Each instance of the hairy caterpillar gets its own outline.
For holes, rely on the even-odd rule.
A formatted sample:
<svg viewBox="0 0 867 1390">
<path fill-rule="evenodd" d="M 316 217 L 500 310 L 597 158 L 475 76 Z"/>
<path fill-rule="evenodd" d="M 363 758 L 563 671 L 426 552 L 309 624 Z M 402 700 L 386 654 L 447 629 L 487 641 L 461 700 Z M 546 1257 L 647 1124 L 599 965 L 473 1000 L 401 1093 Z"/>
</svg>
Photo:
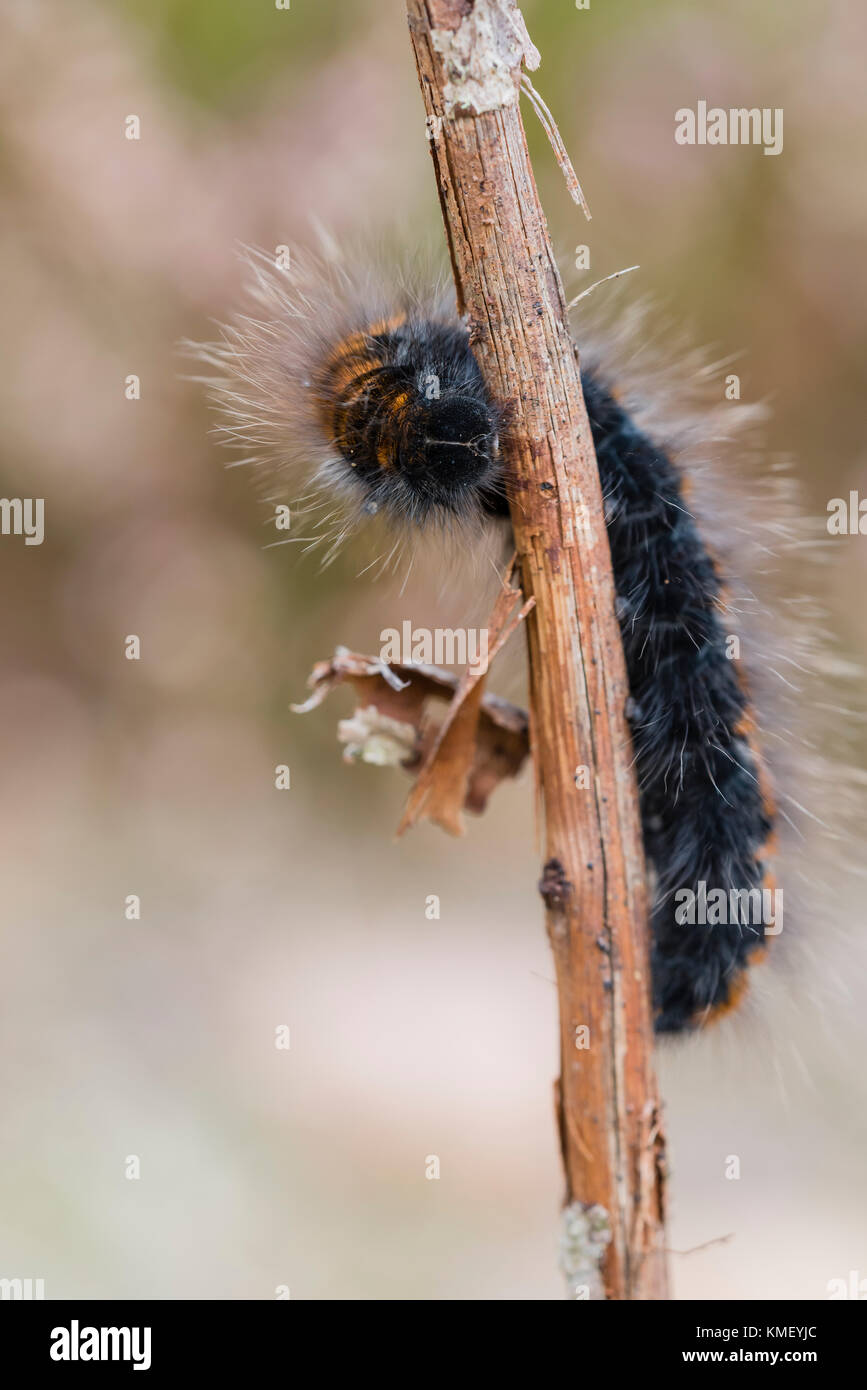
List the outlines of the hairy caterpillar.
<svg viewBox="0 0 867 1390">
<path fill-rule="evenodd" d="M 666 439 L 640 424 L 609 383 L 617 379 L 614 365 L 582 360 L 582 381 L 598 460 L 631 696 L 629 707 L 646 852 L 656 878 L 651 941 L 656 1031 L 679 1032 L 696 1026 L 738 1001 L 750 959 L 763 948 L 766 921 L 755 908 L 775 886 L 771 868 L 776 812 L 759 752 L 747 689 L 726 649 L 724 580 L 688 506 L 683 478 Z M 220 373 L 209 386 L 222 418 L 218 431 L 263 478 L 263 497 L 289 476 L 313 487 L 307 504 L 330 508 L 323 530 L 333 550 L 356 521 L 377 512 L 395 527 L 507 525 L 509 515 L 499 438 L 508 426 L 508 404 L 490 397 L 465 331 L 444 295 L 382 295 L 373 276 L 358 276 L 339 263 L 302 260 L 283 274 L 262 256 L 249 261 L 258 313 L 240 316 L 198 354 Z M 683 889 L 700 899 L 703 886 L 733 908 L 685 926 L 674 901 Z"/>
</svg>

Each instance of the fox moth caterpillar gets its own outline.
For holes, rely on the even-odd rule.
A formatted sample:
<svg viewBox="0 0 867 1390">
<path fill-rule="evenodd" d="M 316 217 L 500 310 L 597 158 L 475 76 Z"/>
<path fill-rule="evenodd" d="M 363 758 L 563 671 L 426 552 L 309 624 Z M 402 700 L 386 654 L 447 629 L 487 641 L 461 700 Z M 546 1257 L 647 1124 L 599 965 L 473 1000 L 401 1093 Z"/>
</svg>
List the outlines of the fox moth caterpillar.
<svg viewBox="0 0 867 1390">
<path fill-rule="evenodd" d="M 652 962 L 655 1027 L 664 1033 L 688 1031 L 739 1000 L 748 966 L 777 928 L 769 926 L 766 905 L 775 888 L 772 864 L 777 813 L 757 739 L 748 687 L 728 649 L 726 582 L 689 506 L 688 487 L 670 440 L 640 419 L 617 388 L 617 364 L 585 348 L 582 334 L 582 381 L 599 467 L 631 696 L 629 708 L 646 854 L 653 871 Z M 199 348 L 199 356 L 218 371 L 209 389 L 220 416 L 218 431 L 262 480 L 262 494 L 303 480 L 308 508 L 329 508 L 323 531 L 330 556 L 356 521 L 377 512 L 395 529 L 508 526 L 507 484 L 499 445 L 508 425 L 508 403 L 492 399 L 447 293 L 406 288 L 398 293 L 371 273 L 355 271 L 339 261 L 296 257 L 286 272 L 260 254 L 248 259 L 254 310 L 223 326 L 221 341 Z M 684 893 L 699 907 L 690 919 L 681 908 Z"/>
</svg>

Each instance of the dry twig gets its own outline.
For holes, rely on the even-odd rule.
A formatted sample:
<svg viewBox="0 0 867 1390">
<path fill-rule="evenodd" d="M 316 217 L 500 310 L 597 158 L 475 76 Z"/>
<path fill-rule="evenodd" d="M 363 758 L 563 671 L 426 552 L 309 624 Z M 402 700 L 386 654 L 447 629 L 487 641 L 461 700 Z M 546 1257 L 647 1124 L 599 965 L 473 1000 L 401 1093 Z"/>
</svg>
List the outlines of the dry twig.
<svg viewBox="0 0 867 1390">
<path fill-rule="evenodd" d="M 666 1297 L 663 1218 L 663 1142 L 653 1066 L 644 863 L 630 740 L 624 712 L 628 689 L 614 603 L 615 597 L 598 477 L 562 287 L 528 157 L 519 104 L 523 64 L 534 69 L 539 61 L 514 0 L 408 0 L 408 13 L 458 298 L 489 386 L 512 410 L 508 459 L 512 520 L 524 594 L 536 604 L 527 622 L 531 681 L 531 741 L 548 851 L 540 885 L 556 964 L 561 1022 L 560 1132 L 568 1187 L 562 1263 L 575 1296 L 635 1299 Z"/>
</svg>

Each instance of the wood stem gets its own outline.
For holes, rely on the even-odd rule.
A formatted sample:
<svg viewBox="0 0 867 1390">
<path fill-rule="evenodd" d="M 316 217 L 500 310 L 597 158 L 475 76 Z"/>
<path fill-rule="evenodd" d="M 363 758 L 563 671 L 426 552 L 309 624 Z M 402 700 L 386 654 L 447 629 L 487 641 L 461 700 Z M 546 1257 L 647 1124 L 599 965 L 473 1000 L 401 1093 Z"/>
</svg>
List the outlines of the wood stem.
<svg viewBox="0 0 867 1390">
<path fill-rule="evenodd" d="M 560 278 L 529 160 L 518 98 L 522 67 L 539 63 L 514 0 L 408 0 L 408 14 L 460 312 L 466 316 L 474 349 L 492 392 L 509 407 L 504 447 L 512 520 L 524 594 L 536 602 L 527 622 L 530 670 L 531 740 L 547 850 L 540 884 L 556 966 L 561 1036 L 559 1123 L 566 1179 L 563 1261 L 572 1296 L 656 1300 L 667 1297 L 663 1216 L 664 1147 L 653 1061 L 644 856 L 626 705 L 628 690 L 598 473 Z"/>
</svg>

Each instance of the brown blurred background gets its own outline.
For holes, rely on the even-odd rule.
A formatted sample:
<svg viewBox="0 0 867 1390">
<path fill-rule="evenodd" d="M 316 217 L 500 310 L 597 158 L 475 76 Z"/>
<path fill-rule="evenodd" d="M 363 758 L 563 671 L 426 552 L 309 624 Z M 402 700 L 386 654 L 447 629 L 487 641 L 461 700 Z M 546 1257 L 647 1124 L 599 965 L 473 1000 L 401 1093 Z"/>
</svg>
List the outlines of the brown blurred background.
<svg viewBox="0 0 867 1390">
<path fill-rule="evenodd" d="M 399 577 L 355 579 L 369 557 L 360 538 L 329 571 L 270 540 L 243 470 L 224 471 L 199 389 L 184 380 L 177 340 L 208 335 L 239 297 L 238 243 L 304 245 L 317 219 L 349 247 L 359 232 L 399 233 L 406 249 L 439 238 L 439 216 L 401 0 L 293 0 L 290 11 L 226 0 L 9 1 L 0 22 L 3 495 L 46 498 L 45 544 L 2 537 L 0 856 L 5 916 L 2 971 L 0 1277 L 44 1277 L 47 1297 L 270 1298 L 285 1284 L 294 1298 L 547 1299 L 563 1295 L 556 1259 L 561 1182 L 551 1106 L 556 1057 L 555 993 L 539 903 L 529 779 L 504 787 L 459 843 L 428 827 L 391 843 L 407 783 L 397 774 L 341 764 L 333 729 L 346 697 L 301 720 L 288 713 L 313 662 L 341 643 L 371 651 L 385 625 L 453 621 L 463 599 L 441 593 L 436 563 L 420 566 L 401 598 Z M 589 227 L 571 203 L 538 123 L 525 111 L 540 186 L 571 296 L 605 273 L 639 262 L 633 281 L 721 355 L 737 350 L 744 399 L 772 402 L 767 449 L 795 455 L 807 511 L 823 517 L 828 499 L 867 485 L 863 454 L 865 14 L 846 0 L 765 4 L 613 0 L 580 13 L 568 0 L 526 0 L 524 15 L 544 62 L 533 80 L 556 114 L 595 217 Z M 763 969 L 751 1012 L 660 1056 L 671 1141 L 671 1246 L 678 1251 L 731 1236 L 671 1262 L 677 1297 L 825 1298 L 829 1279 L 867 1276 L 863 1035 L 865 953 L 857 826 L 796 964 Z M 676 146 L 673 112 L 697 103 L 785 108 L 785 151 Z M 860 661 L 867 641 L 864 540 L 841 539 L 818 583 L 842 660 Z M 864 755 L 860 725 L 830 709 L 811 731 L 819 748 L 845 724 L 855 763 Z M 591 245 L 591 272 L 571 271 L 576 244 Z M 274 790 L 275 764 L 291 764 L 292 791 Z M 516 655 L 493 688 L 520 688 Z M 126 635 L 141 636 L 142 660 L 124 659 Z M 441 920 L 425 920 L 425 896 L 441 896 Z M 124 918 L 128 894 L 141 895 L 141 921 Z M 123 138 L 127 115 L 141 118 L 141 140 Z M 125 400 L 124 379 L 140 376 L 141 400 Z M 279 1024 L 291 1027 L 291 1051 L 273 1046 Z M 440 1156 L 441 1180 L 425 1180 L 428 1154 Z M 741 1180 L 725 1179 L 727 1156 L 740 1157 Z M 123 1175 L 131 1154 L 142 1161 L 138 1182 Z"/>
</svg>

